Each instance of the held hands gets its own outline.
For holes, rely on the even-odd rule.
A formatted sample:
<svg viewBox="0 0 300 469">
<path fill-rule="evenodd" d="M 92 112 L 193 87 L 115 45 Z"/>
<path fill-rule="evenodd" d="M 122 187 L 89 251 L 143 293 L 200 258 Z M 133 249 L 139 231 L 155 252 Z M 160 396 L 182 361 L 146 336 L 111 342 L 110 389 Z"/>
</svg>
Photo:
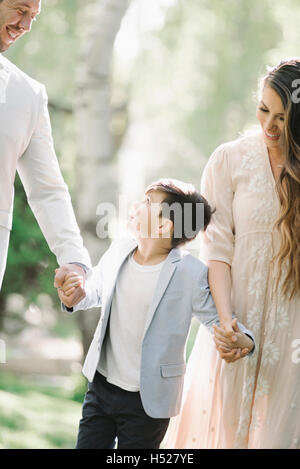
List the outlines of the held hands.
<svg viewBox="0 0 300 469">
<path fill-rule="evenodd" d="M 240 330 L 237 324 L 237 319 L 232 320 L 232 328 L 228 327 L 218 327 L 215 325 L 213 326 L 214 330 L 214 340 L 218 351 L 221 357 L 228 363 L 230 363 L 244 357 L 253 349 L 254 345 L 252 339 L 242 332 Z"/>
<path fill-rule="evenodd" d="M 62 303 L 69 308 L 73 307 L 81 301 L 86 295 L 85 288 L 85 277 L 86 275 L 83 269 L 79 266 L 75 264 L 66 264 L 55 270 L 54 286 L 58 291 L 58 295 Z"/>
</svg>

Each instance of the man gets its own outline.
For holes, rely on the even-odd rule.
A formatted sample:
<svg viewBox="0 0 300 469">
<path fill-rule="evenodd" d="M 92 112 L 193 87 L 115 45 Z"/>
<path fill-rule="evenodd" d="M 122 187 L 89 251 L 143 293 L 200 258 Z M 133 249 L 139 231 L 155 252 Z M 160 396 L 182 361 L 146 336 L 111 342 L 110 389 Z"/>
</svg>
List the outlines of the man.
<svg viewBox="0 0 300 469">
<path fill-rule="evenodd" d="M 15 66 L 2 55 L 14 42 L 31 29 L 32 23 L 40 13 L 41 0 L 0 0 L 0 163 L 0 290 L 5 270 L 10 231 L 12 226 L 12 219 L 15 175 L 17 170 L 26 192 L 28 201 L 52 252 L 56 255 L 58 264 L 62 267 L 57 271 L 55 287 L 62 286 L 66 272 L 75 270 L 84 278 L 87 269 L 90 265 L 89 256 L 83 244 L 74 214 L 68 189 L 62 177 L 54 150 L 47 104 L 47 95 L 44 86 L 29 77 Z M 78 291 L 74 293 L 75 299 Z"/>
</svg>

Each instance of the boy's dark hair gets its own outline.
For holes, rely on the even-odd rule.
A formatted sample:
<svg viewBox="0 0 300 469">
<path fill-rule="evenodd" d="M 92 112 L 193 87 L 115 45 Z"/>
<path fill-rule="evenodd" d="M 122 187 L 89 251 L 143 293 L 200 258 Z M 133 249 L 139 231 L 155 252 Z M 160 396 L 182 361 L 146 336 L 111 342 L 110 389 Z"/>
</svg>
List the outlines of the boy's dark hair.
<svg viewBox="0 0 300 469">
<path fill-rule="evenodd" d="M 160 191 L 165 193 L 166 195 L 162 203 L 166 203 L 170 208 L 168 212 L 168 217 L 173 223 L 174 227 L 172 241 L 172 248 L 175 248 L 188 242 L 195 238 L 200 231 L 205 231 L 215 210 L 212 210 L 206 199 L 198 192 L 192 184 L 187 184 L 181 181 L 174 179 L 161 179 L 148 186 L 145 192 L 146 194 L 152 191 Z M 181 228 L 180 237 L 174 235 L 176 232 L 176 225 L 177 220 L 174 212 L 171 208 L 173 204 L 175 204 L 180 207 L 180 220 Z M 203 216 L 199 218 L 198 204 L 203 204 Z M 186 231 L 190 233 L 193 232 L 193 236 L 188 238 Z M 187 203 L 189 207 L 187 211 Z"/>
</svg>

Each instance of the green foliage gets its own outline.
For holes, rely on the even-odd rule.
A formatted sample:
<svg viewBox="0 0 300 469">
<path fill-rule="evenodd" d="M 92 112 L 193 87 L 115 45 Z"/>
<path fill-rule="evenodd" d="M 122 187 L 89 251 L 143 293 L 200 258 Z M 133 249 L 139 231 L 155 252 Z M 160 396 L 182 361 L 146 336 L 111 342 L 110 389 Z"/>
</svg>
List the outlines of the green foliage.
<svg viewBox="0 0 300 469">
<path fill-rule="evenodd" d="M 84 379 L 84 376 L 80 374 L 81 375 L 74 375 L 73 378 L 73 390 L 71 394 L 71 399 L 82 404 L 86 393 L 87 391 L 87 381 L 85 377 Z"/>
<path fill-rule="evenodd" d="M 246 128 L 256 123 L 256 99 L 254 95 L 256 91 L 259 77 L 265 73 L 265 66 L 275 64 L 289 48 L 296 55 L 297 42 L 291 42 L 288 47 L 283 37 L 292 36 L 289 26 L 291 20 L 294 25 L 294 37 L 300 14 L 300 9 L 294 0 L 288 0 L 289 7 L 285 6 L 285 2 L 267 0 L 263 2 L 256 0 L 249 2 L 238 0 L 227 0 L 223 2 L 216 0 L 177 0 L 168 10 L 162 29 L 141 35 L 141 52 L 134 69 L 132 91 L 132 101 L 147 124 L 153 128 L 163 144 L 161 153 L 167 153 L 166 158 L 161 158 L 159 151 L 153 155 L 150 170 L 147 174 L 147 182 L 162 176 L 176 177 L 187 180 L 199 186 L 203 166 L 214 149 L 220 144 L 234 139 Z"/>
<path fill-rule="evenodd" d="M 7 268 L 1 293 L 4 296 L 10 293 L 17 292 L 25 295 L 29 301 L 33 301 L 38 293 L 42 292 L 47 293 L 56 298 L 56 292 L 53 286 L 53 280 L 54 270 L 57 265 L 55 258 L 51 253 L 36 221 L 27 203 L 27 199 L 19 178 L 16 178 L 16 192 L 14 210 L 14 218 L 10 241 Z"/>
<path fill-rule="evenodd" d="M 74 72 L 77 61 L 77 54 L 79 47 L 79 38 L 77 32 L 77 25 L 76 21 L 79 7 L 81 2 L 77 0 L 47 0 L 42 3 L 42 9 L 41 13 L 32 27 L 32 31 L 27 34 L 8 50 L 7 57 L 26 73 L 33 77 L 39 81 L 46 84 L 49 95 L 64 104 L 71 103 L 72 95 L 74 91 Z"/>
</svg>

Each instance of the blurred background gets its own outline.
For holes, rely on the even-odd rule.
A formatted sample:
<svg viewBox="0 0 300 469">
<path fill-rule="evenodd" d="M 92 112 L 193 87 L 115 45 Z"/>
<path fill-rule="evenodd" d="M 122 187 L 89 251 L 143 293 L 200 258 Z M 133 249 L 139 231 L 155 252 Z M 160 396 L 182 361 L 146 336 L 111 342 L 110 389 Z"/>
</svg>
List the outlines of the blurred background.
<svg viewBox="0 0 300 469">
<path fill-rule="evenodd" d="M 25 72 L 47 86 L 55 146 L 61 169 L 70 189 L 77 219 L 86 245 L 95 264 L 110 243 L 109 239 L 101 239 L 96 234 L 99 217 L 97 207 L 102 202 L 111 202 L 119 211 L 119 195 L 125 196 L 128 203 L 141 197 L 146 184 L 161 177 L 173 177 L 192 183 L 199 189 L 202 171 L 212 151 L 221 143 L 237 138 L 239 134 L 255 124 L 256 92 L 258 80 L 268 65 L 273 66 L 282 59 L 299 54 L 300 3 L 296 0 L 225 0 L 67 0 L 43 0 L 42 11 L 30 34 L 19 40 L 5 55 Z M 6 273 L 0 297 L 0 340 L 6 343 L 6 364 L 0 364 L 0 448 L 74 448 L 86 383 L 81 374 L 81 366 L 99 316 L 99 310 L 69 315 L 61 312 L 53 282 L 53 276 L 56 263 L 27 204 L 22 186 L 17 177 L 13 226 Z M 189 356 L 198 325 L 193 323 L 187 350 Z M 116 220 L 109 225 L 110 238 L 115 236 L 119 228 Z M 197 256 L 199 247 L 196 239 L 188 248 Z"/>
</svg>

